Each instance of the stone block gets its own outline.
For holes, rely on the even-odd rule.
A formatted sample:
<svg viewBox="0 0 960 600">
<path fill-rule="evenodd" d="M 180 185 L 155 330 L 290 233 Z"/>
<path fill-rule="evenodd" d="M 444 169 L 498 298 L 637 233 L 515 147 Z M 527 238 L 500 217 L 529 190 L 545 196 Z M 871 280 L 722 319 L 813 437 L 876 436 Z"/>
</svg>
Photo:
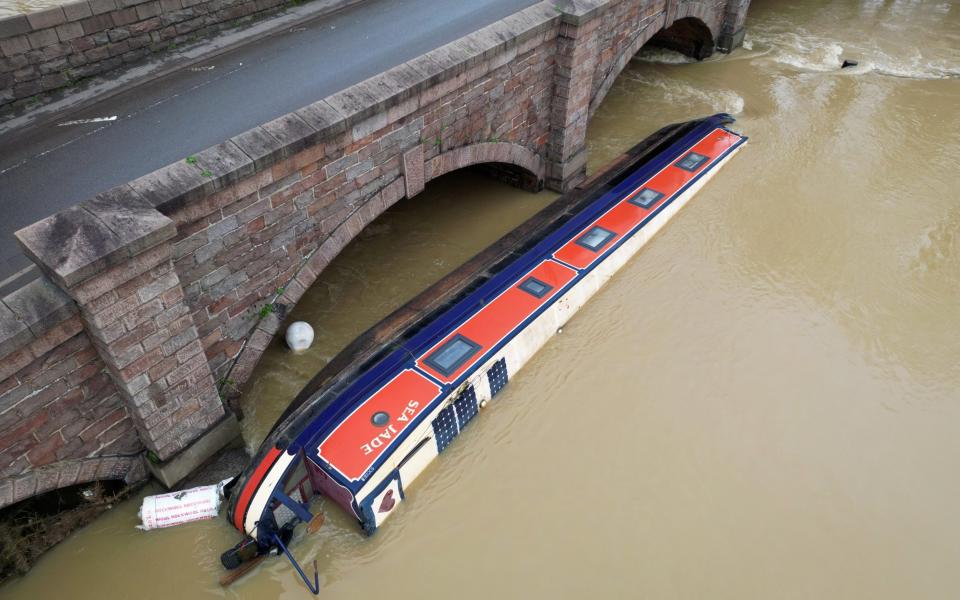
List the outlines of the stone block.
<svg viewBox="0 0 960 600">
<path fill-rule="evenodd" d="M 186 159 L 172 164 L 132 181 L 129 185 L 142 197 L 153 206 L 165 214 L 169 214 L 182 207 L 193 200 L 200 199 L 216 191 L 211 177 L 205 177 L 199 167 L 194 164 L 187 164 Z"/>
<path fill-rule="evenodd" d="M 580 25 L 592 20 L 599 15 L 609 2 L 611 0 L 562 0 L 556 4 L 557 9 L 562 12 L 562 19 L 564 23 L 568 23 L 574 25 Z"/>
<path fill-rule="evenodd" d="M 83 32 L 88 35 L 102 31 L 111 27 L 113 27 L 113 19 L 110 18 L 110 15 L 97 15 L 80 21 L 80 26 L 83 27 Z M 107 54 L 105 52 L 101 58 L 106 58 Z"/>
<path fill-rule="evenodd" d="M 65 86 L 68 82 L 65 76 L 59 73 L 55 73 L 42 76 L 41 79 L 41 84 L 44 91 L 55 89 Z"/>
<path fill-rule="evenodd" d="M 256 170 L 262 170 L 276 163 L 282 158 L 284 145 L 262 127 L 256 127 L 234 137 L 230 140 L 252 160 Z"/>
<path fill-rule="evenodd" d="M 204 170 L 202 175 L 212 180 L 214 189 L 221 189 L 255 173 L 253 160 L 242 151 L 236 144 L 229 140 L 206 149 L 196 155 L 197 166 Z"/>
<path fill-rule="evenodd" d="M 41 74 L 45 75 L 53 73 L 57 73 L 68 66 L 68 60 L 61 58 L 49 62 L 43 63 L 39 65 L 39 70 Z"/>
<path fill-rule="evenodd" d="M 289 113 L 263 125 L 263 129 L 281 143 L 284 157 L 292 156 L 307 147 L 316 143 L 317 130 L 295 113 Z"/>
<path fill-rule="evenodd" d="M 70 23 L 66 23 L 61 25 L 56 28 L 56 33 L 62 43 L 84 36 L 84 31 L 82 26 L 80 23 L 72 22 Z"/>
<path fill-rule="evenodd" d="M 443 78 L 446 67 L 436 60 L 428 53 L 417 57 L 404 64 L 422 77 L 423 81 L 421 85 L 421 89 L 425 89 L 436 84 Z"/>
<path fill-rule="evenodd" d="M 71 54 L 73 50 L 70 44 L 66 43 L 58 43 L 60 42 L 44 47 L 41 51 L 42 60 L 50 60 Z"/>
<path fill-rule="evenodd" d="M 390 69 L 381 75 L 381 78 L 391 81 L 400 97 L 398 100 L 414 97 L 423 89 L 427 86 L 429 77 L 425 74 L 408 63 L 403 63 Z"/>
<path fill-rule="evenodd" d="M 461 38 L 455 42 L 469 51 L 469 57 L 466 62 L 466 67 L 470 68 L 504 51 L 509 47 L 516 45 L 516 38 L 508 32 L 504 31 L 504 21 L 501 20 Z"/>
<path fill-rule="evenodd" d="M 94 15 L 99 15 L 107 13 L 117 9 L 118 7 L 115 0 L 88 0 L 91 10 Z"/>
<path fill-rule="evenodd" d="M 127 8 L 123 10 L 118 10 L 111 13 L 111 17 L 115 26 L 120 27 L 133 23 L 137 21 L 136 8 Z"/>
<path fill-rule="evenodd" d="M 25 53 L 31 49 L 27 36 L 23 35 L 13 37 L 0 39 L 0 51 L 2 51 L 5 56 L 11 57 Z"/>
<path fill-rule="evenodd" d="M 324 169 L 325 174 L 328 179 L 333 177 L 359 162 L 359 158 L 357 154 L 353 153 L 344 156 L 326 165 Z"/>
<path fill-rule="evenodd" d="M 176 273 L 171 271 L 149 283 L 145 284 L 138 289 L 136 294 L 141 303 L 146 303 L 166 291 L 179 286 L 179 280 Z"/>
<path fill-rule="evenodd" d="M 373 94 L 358 84 L 350 87 L 326 98 L 326 102 L 335 110 L 344 117 L 344 126 L 350 125 L 376 112 L 378 100 Z"/>
<path fill-rule="evenodd" d="M 368 159 L 360 162 L 352 166 L 345 171 L 346 180 L 351 181 L 358 178 L 361 175 L 368 172 L 374 168 L 374 164 L 372 159 Z"/>
<path fill-rule="evenodd" d="M 28 327 L 35 336 L 40 336 L 52 325 L 71 317 L 76 314 L 78 309 L 75 302 L 44 276 L 34 280 L 3 298 L 3 305 L 12 310 L 19 320 Z"/>
<path fill-rule="evenodd" d="M 136 12 L 139 20 L 145 20 L 158 15 L 161 13 L 161 8 L 159 0 L 154 0 L 149 2 L 137 5 L 136 8 Z"/>
<path fill-rule="evenodd" d="M 13 481 L 8 479 L 0 482 L 0 508 L 7 506 L 13 503 Z"/>
<path fill-rule="evenodd" d="M 72 2 L 62 5 L 65 16 L 68 21 L 77 21 L 92 16 L 92 9 L 86 0 L 82 0 L 77 2 Z"/>
<path fill-rule="evenodd" d="M 18 502 L 32 496 L 36 493 L 36 473 L 29 472 L 19 476 L 13 480 L 14 493 L 13 494 L 13 503 Z"/>
<path fill-rule="evenodd" d="M 31 54 L 40 52 L 39 56 L 32 57 L 31 62 L 33 63 L 12 73 L 16 84 L 32 82 L 39 87 L 39 81 L 33 81 L 39 79 L 41 74 L 37 65 L 43 64 L 47 59 L 42 57 L 42 51 L 33 50 L 29 53 Z"/>
<path fill-rule="evenodd" d="M 18 318 L 14 311 L 9 308 L 5 303 L 0 303 L 0 356 L 6 357 L 16 351 L 24 348 L 34 337 L 27 324 Z"/>
<path fill-rule="evenodd" d="M 324 100 L 321 100 L 296 111 L 296 114 L 315 130 L 318 138 L 329 138 L 346 131 L 346 127 L 343 115 Z"/>
<path fill-rule="evenodd" d="M 81 207 L 72 207 L 15 232 L 18 242 L 30 258 L 44 269 L 58 283 L 65 287 L 75 285 L 99 271 L 108 264 L 116 264 L 118 255 L 124 259 L 127 255 L 118 236 L 99 220 Z"/>
<path fill-rule="evenodd" d="M 25 15 L 13 15 L 0 18 L 0 39 L 7 38 L 31 32 L 32 29 Z"/>
<path fill-rule="evenodd" d="M 65 23 L 67 19 L 63 10 L 59 5 L 45 10 L 31 12 L 27 14 L 28 21 L 34 31 L 42 29 L 49 28 Z"/>
<path fill-rule="evenodd" d="M 121 185 L 102 193 L 79 205 L 108 227 L 126 249 L 128 256 L 133 257 L 176 235 L 176 227 L 173 221 L 158 211 L 128 185 Z"/>
<path fill-rule="evenodd" d="M 355 124 L 352 129 L 352 135 L 355 140 L 360 140 L 382 129 L 388 125 L 388 112 L 384 110 L 373 114 L 373 115 Z"/>
<path fill-rule="evenodd" d="M 121 54 L 129 48 L 129 44 L 118 44 L 116 43 L 128 39 L 131 35 L 129 29 L 118 27 L 116 27 L 109 30 L 107 33 L 109 41 L 114 43 L 110 47 L 110 54 L 113 55 Z"/>
</svg>

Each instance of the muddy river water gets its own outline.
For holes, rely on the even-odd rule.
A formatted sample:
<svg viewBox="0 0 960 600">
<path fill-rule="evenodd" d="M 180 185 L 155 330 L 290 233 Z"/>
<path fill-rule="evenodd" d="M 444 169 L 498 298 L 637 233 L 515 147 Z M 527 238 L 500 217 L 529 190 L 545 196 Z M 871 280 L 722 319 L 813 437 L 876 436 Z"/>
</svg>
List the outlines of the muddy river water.
<svg viewBox="0 0 960 600">
<path fill-rule="evenodd" d="M 791 3 L 753 0 L 745 48 L 692 65 L 677 54 L 644 51 L 621 76 L 589 127 L 592 169 L 666 123 L 718 111 L 732 112 L 751 143 L 516 376 L 505 391 L 417 482 L 400 511 L 370 540 L 333 506 L 320 533 L 300 536 L 293 549 L 301 559 L 318 559 L 324 598 L 911 598 L 957 598 L 960 580 L 960 111 L 960 6 L 949 2 L 853 1 Z M 344 251 L 293 311 L 319 331 L 314 349 L 296 357 L 273 345 L 246 389 L 246 443 L 254 447 L 302 383 L 354 336 L 550 201 L 551 193 L 532 195 L 462 172 L 430 184 L 425 193 L 383 215 Z M 271 560 L 226 591 L 219 587 L 218 554 L 238 538 L 223 519 L 147 533 L 137 531 L 137 499 L 122 504 L 48 554 L 29 575 L 0 589 L 7 599 L 202 598 L 292 599 L 308 595 L 286 561 Z M 860 60 L 856 69 L 837 71 L 840 56 Z"/>
</svg>

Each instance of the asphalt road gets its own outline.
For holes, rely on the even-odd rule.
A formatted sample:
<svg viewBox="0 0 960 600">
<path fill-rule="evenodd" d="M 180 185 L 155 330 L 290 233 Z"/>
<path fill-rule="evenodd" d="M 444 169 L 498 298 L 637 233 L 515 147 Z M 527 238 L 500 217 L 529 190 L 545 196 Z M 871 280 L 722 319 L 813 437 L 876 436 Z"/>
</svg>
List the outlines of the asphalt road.
<svg viewBox="0 0 960 600">
<path fill-rule="evenodd" d="M 0 137 L 0 283 L 30 264 L 16 245 L 12 232 L 119 184 L 134 179 L 255 126 L 292 111 L 463 36 L 533 4 L 537 0 L 375 0 L 303 24 L 284 33 L 256 41 L 203 63 L 201 68 L 185 69 L 105 100 L 69 116 L 69 120 L 117 117 L 115 121 L 63 126 L 57 121 Z"/>
</svg>

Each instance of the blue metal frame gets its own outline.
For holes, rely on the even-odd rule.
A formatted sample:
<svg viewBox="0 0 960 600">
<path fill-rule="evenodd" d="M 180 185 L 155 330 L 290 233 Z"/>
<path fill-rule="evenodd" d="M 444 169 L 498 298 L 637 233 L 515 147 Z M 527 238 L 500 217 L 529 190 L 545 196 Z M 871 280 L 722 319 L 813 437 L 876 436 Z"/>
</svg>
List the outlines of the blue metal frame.
<svg viewBox="0 0 960 600">
<path fill-rule="evenodd" d="M 288 448 L 288 452 L 293 453 L 324 436 L 360 403 L 404 368 L 411 368 L 418 357 L 474 314 L 484 301 L 512 285 L 525 273 L 568 241 L 577 233 L 617 203 L 641 183 L 688 152 L 691 145 L 715 129 L 733 121 L 728 115 L 719 114 L 708 118 L 649 162 L 626 177 L 612 189 L 582 210 L 472 293 L 445 312 L 372 368 L 364 373 L 302 431 Z M 714 167 L 699 173 L 633 229 L 615 242 L 601 249 L 601 255 L 612 253 Z M 451 384 L 443 385 L 442 391 L 395 441 L 402 442 L 434 408 L 437 402 L 462 384 L 474 371 L 468 371 Z M 347 480 L 333 469 L 324 469 L 336 480 L 356 494 L 368 479 L 392 454 L 386 451 L 358 481 Z M 546 303 L 519 326 L 514 333 L 483 354 L 477 365 L 503 348 L 515 335 L 552 305 L 552 301 Z M 603 261 L 599 259 L 586 268 L 579 270 L 578 275 L 553 297 L 559 297 Z M 743 138 L 717 158 L 717 163 L 744 143 L 748 138 Z M 305 447 L 307 453 L 313 461 L 317 458 L 315 448 Z"/>
<path fill-rule="evenodd" d="M 308 589 L 316 596 L 319 592 L 319 578 L 316 560 L 313 561 L 314 573 L 314 578 L 313 582 L 310 581 L 296 560 L 283 542 L 278 534 L 274 532 L 271 535 L 272 540 L 276 545 L 285 555 L 294 567 Z"/>
<path fill-rule="evenodd" d="M 292 511 L 302 522 L 309 522 L 313 517 L 305 505 L 295 501 L 284 492 L 279 485 L 272 493 L 272 498 L 277 500 Z"/>
</svg>

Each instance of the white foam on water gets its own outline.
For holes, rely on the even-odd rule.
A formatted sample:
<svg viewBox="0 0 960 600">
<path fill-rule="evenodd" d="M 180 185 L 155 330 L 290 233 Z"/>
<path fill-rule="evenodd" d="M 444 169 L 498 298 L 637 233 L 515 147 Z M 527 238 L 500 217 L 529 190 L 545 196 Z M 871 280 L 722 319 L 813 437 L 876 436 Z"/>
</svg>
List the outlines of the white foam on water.
<svg viewBox="0 0 960 600">
<path fill-rule="evenodd" d="M 957 251 L 960 246 L 960 210 L 954 210 L 941 221 L 930 226 L 922 232 L 914 247 L 906 253 L 911 267 L 923 272 L 935 271 L 947 265 L 950 261 L 955 260 Z"/>
<path fill-rule="evenodd" d="M 934 63 L 922 64 L 898 64 L 894 62 L 883 62 L 879 63 L 868 63 L 876 73 L 888 76 L 912 79 L 929 80 L 960 78 L 960 67 Z"/>
<path fill-rule="evenodd" d="M 744 106 L 744 100 L 742 96 L 730 89 L 712 89 L 693 86 L 680 80 L 664 77 L 650 76 L 633 72 L 625 72 L 624 75 L 644 85 L 658 88 L 663 91 L 663 99 L 669 102 L 686 105 L 697 104 L 704 105 L 714 112 L 724 112 L 734 115 L 742 113 Z"/>
<path fill-rule="evenodd" d="M 844 49 L 840 44 L 834 42 L 819 46 L 814 46 L 806 48 L 802 48 L 800 52 L 782 49 L 772 55 L 775 61 L 795 67 L 800 70 L 810 72 L 824 72 L 835 71 L 841 66 Z"/>
<path fill-rule="evenodd" d="M 644 62 L 663 64 L 687 64 L 697 62 L 696 60 L 681 53 L 668 49 L 656 47 L 644 47 L 635 55 L 634 59 Z"/>
<path fill-rule="evenodd" d="M 856 43 L 839 41 L 812 34 L 801 29 L 790 31 L 777 31 L 769 29 L 757 28 L 749 38 L 751 50 L 758 46 L 771 49 L 763 56 L 768 60 L 787 65 L 804 72 L 821 73 L 836 73 L 846 75 L 863 75 L 868 73 L 903 78 L 927 80 L 955 78 L 960 77 L 960 58 L 954 60 L 942 57 L 936 58 L 925 56 L 918 47 L 910 47 L 895 55 L 878 47 L 875 42 Z M 846 58 L 858 61 L 859 65 L 841 70 L 842 61 Z"/>
</svg>

